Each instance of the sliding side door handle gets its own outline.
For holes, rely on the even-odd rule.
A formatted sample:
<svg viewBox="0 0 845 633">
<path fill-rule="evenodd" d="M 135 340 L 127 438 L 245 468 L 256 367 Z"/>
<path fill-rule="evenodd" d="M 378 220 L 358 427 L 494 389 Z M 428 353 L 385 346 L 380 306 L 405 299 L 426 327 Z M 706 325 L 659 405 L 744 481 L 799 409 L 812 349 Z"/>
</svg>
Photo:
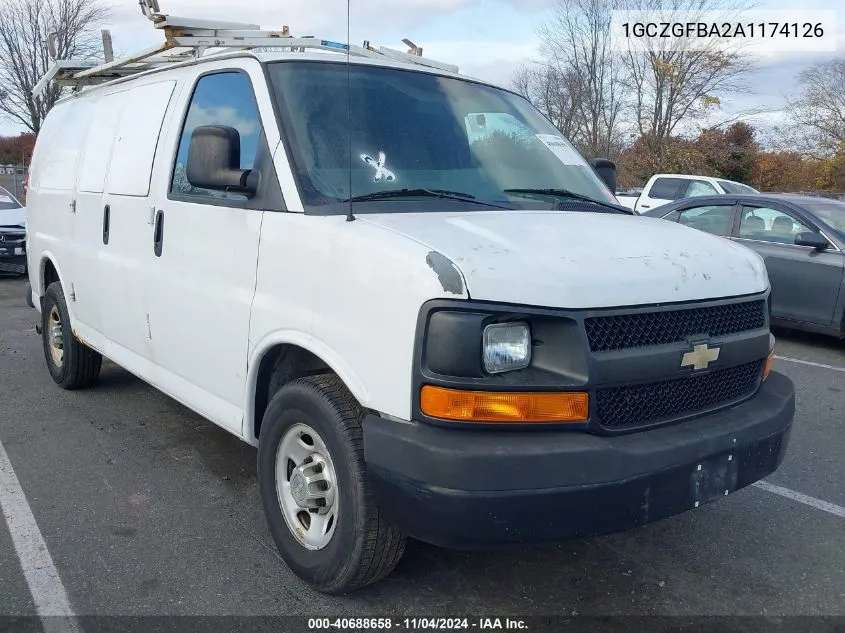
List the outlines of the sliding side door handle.
<svg viewBox="0 0 845 633">
<path fill-rule="evenodd" d="M 164 225 L 164 214 L 162 210 L 158 210 L 155 217 L 154 240 L 154 252 L 157 257 L 162 256 L 163 247 Z"/>
</svg>

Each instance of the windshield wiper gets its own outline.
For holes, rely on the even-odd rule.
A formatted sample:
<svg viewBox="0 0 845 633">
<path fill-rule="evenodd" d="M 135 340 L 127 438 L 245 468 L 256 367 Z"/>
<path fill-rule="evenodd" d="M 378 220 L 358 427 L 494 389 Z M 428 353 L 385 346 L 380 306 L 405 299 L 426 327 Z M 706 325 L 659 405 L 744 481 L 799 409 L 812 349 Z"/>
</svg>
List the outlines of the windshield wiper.
<svg viewBox="0 0 845 633">
<path fill-rule="evenodd" d="M 625 213 L 633 215 L 633 211 L 623 206 L 595 199 L 566 189 L 558 188 L 515 188 L 511 189 L 505 189 L 503 193 L 517 195 L 535 195 L 550 196 L 560 198 L 568 198 L 582 201 L 601 206 L 621 213 Z"/>
<path fill-rule="evenodd" d="M 479 200 L 473 195 L 468 193 L 437 189 L 418 188 L 412 189 L 404 189 L 381 191 L 351 197 L 341 202 L 358 202 L 417 197 L 433 197 L 443 199 L 455 200 L 497 208 L 506 209 L 512 209 L 509 207 Z"/>
</svg>

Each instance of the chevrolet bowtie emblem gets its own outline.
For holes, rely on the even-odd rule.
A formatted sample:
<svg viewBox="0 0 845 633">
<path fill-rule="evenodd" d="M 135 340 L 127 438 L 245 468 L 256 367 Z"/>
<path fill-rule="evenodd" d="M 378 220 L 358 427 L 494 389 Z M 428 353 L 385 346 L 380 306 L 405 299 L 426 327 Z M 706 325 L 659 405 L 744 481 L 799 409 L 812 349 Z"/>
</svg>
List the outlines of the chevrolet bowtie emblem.
<svg viewBox="0 0 845 633">
<path fill-rule="evenodd" d="M 706 369 L 710 363 L 718 359 L 720 352 L 720 348 L 716 347 L 711 348 L 706 344 L 700 344 L 694 346 L 692 350 L 684 354 L 681 361 L 681 367 L 691 367 L 696 371 Z"/>
</svg>

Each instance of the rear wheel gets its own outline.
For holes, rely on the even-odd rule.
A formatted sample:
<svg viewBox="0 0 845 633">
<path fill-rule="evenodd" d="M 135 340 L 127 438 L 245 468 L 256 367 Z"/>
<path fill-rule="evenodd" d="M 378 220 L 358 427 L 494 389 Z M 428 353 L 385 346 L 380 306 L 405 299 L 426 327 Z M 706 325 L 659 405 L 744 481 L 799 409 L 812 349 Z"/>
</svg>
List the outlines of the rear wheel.
<svg viewBox="0 0 845 633">
<path fill-rule="evenodd" d="M 45 357 L 49 371 L 54 381 L 65 390 L 82 389 L 95 385 L 99 377 L 102 363 L 102 356 L 77 339 L 73 332 L 62 287 L 59 282 L 53 282 L 48 287 L 42 300 L 42 339 Z"/>
<path fill-rule="evenodd" d="M 298 379 L 282 387 L 272 399 L 262 420 L 258 460 L 258 477 L 262 504 L 274 539 L 283 558 L 297 575 L 320 591 L 331 594 L 346 593 L 378 581 L 390 573 L 399 561 L 405 549 L 405 537 L 384 521 L 370 491 L 365 471 L 361 423 L 365 412 L 335 375 L 321 375 Z"/>
</svg>

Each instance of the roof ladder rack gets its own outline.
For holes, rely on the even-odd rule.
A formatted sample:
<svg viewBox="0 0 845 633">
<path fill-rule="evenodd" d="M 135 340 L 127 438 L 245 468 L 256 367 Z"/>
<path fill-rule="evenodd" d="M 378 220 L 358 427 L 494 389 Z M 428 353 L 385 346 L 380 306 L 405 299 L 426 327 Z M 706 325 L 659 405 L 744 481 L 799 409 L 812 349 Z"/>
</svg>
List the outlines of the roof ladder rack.
<svg viewBox="0 0 845 633">
<path fill-rule="evenodd" d="M 320 50 L 358 57 L 385 59 L 419 65 L 457 74 L 457 66 L 422 57 L 422 49 L 406 39 L 402 41 L 409 47 L 408 53 L 384 47 L 373 47 L 368 40 L 360 46 L 313 37 L 293 37 L 286 25 L 281 31 L 262 30 L 258 25 L 165 15 L 160 12 L 157 0 L 139 0 L 143 14 L 152 22 L 155 28 L 163 32 L 165 41 L 158 45 L 115 60 L 111 52 L 111 38 L 107 31 L 103 31 L 105 60 L 57 60 L 55 38 L 48 39 L 49 51 L 53 64 L 32 90 L 32 95 L 38 97 L 51 82 L 76 90 L 159 68 L 196 60 L 206 55 L 209 49 L 215 50 L 217 55 L 239 50 L 279 50 L 283 52 L 304 52 L 308 50 Z"/>
</svg>

